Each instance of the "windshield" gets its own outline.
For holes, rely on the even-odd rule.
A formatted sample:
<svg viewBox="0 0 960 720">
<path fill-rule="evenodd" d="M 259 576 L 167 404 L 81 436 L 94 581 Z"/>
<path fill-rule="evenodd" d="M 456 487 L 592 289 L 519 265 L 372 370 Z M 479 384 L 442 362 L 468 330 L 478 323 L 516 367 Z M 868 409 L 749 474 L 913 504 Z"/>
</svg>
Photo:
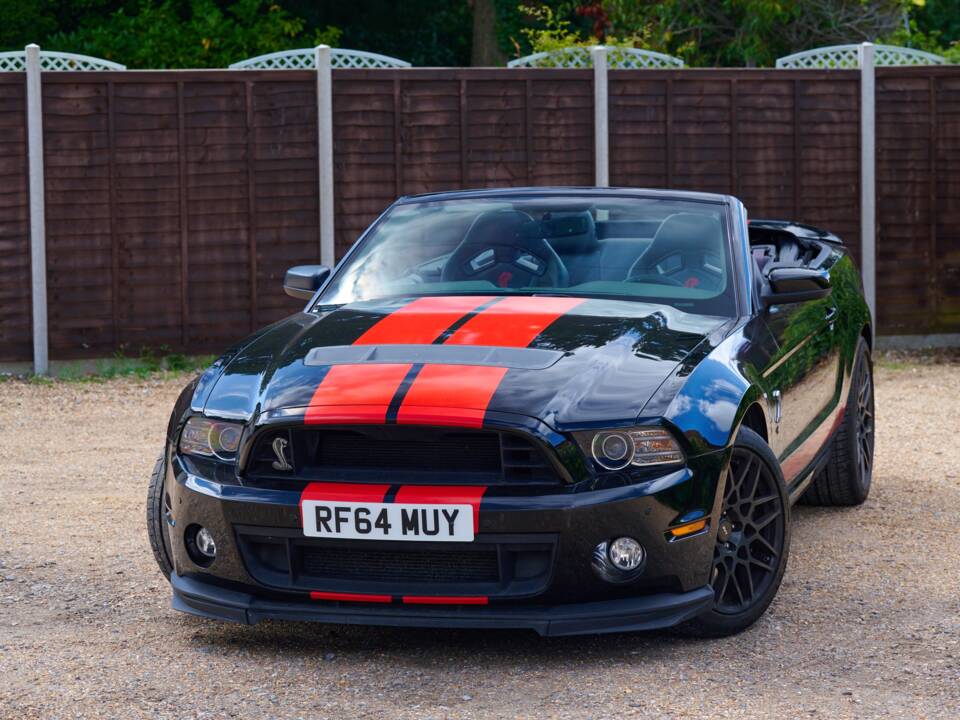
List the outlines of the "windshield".
<svg viewBox="0 0 960 720">
<path fill-rule="evenodd" d="M 536 294 L 632 299 L 667 304 L 687 312 L 724 316 L 735 315 L 734 286 L 723 204 L 685 200 L 618 197 L 573 196 L 465 198 L 399 204 L 388 212 L 338 271 L 318 302 L 323 305 L 335 305 L 401 295 Z"/>
</svg>

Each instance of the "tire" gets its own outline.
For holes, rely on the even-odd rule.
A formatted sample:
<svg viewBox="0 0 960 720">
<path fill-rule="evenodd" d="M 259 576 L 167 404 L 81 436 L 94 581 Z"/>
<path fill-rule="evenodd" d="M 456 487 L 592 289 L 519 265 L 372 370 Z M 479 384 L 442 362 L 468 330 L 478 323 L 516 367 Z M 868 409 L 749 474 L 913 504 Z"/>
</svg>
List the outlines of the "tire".
<svg viewBox="0 0 960 720">
<path fill-rule="evenodd" d="M 168 580 L 173 570 L 169 541 L 164 514 L 164 497 L 165 458 L 162 453 L 157 461 L 151 474 L 148 490 L 146 509 L 147 528 L 148 536 L 153 553 L 160 570 Z"/>
<path fill-rule="evenodd" d="M 790 542 L 790 505 L 786 486 L 776 457 L 762 437 L 749 428 L 741 427 L 737 435 L 725 483 L 722 514 L 718 523 L 711 578 L 715 593 L 713 607 L 678 628 L 681 633 L 698 637 L 722 637 L 739 633 L 754 623 L 766 610 L 778 591 L 786 568 Z"/>
<path fill-rule="evenodd" d="M 857 347 L 850 390 L 843 419 L 833 439 L 825 468 L 819 472 L 802 497 L 804 504 L 824 506 L 852 506 L 862 504 L 868 496 L 872 480 L 875 432 L 874 395 L 872 364 L 869 348 L 861 336 Z"/>
</svg>

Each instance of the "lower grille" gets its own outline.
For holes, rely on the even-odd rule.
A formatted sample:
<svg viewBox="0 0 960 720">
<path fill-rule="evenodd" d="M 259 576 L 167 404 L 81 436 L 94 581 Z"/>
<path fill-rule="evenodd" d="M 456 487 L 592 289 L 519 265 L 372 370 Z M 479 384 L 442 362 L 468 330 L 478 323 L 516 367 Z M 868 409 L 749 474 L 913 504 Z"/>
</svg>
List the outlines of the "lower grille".
<svg viewBox="0 0 960 720">
<path fill-rule="evenodd" d="M 495 547 L 477 551 L 466 552 L 460 551 L 453 552 L 434 550 L 425 551 L 377 550 L 354 547 L 316 547 L 303 549 L 302 566 L 306 575 L 339 580 L 361 580 L 391 582 L 418 582 L 447 583 L 498 582 L 500 578 L 498 555 Z"/>
<path fill-rule="evenodd" d="M 315 590 L 398 595 L 485 595 L 491 597 L 531 597 L 545 590 L 553 573 L 557 539 L 553 534 L 479 535 L 473 543 L 450 543 L 383 541 L 354 541 L 305 538 L 299 529 L 236 525 L 235 529 L 238 547 L 248 572 L 259 584 L 275 589 L 305 591 Z"/>
</svg>

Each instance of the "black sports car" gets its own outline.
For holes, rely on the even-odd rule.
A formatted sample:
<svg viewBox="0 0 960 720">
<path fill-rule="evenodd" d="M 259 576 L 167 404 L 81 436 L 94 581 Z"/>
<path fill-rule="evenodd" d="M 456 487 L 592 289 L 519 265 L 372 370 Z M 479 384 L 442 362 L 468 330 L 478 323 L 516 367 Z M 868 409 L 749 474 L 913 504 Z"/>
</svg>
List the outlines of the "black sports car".
<svg viewBox="0 0 960 720">
<path fill-rule="evenodd" d="M 149 482 L 148 529 L 157 561 L 172 583 L 174 608 L 198 615 L 248 623 L 270 618 L 387 625 L 533 629 L 544 635 L 681 627 L 698 635 L 724 635 L 744 629 L 762 614 L 778 590 L 790 550 L 790 506 L 798 499 L 837 506 L 861 503 L 869 492 L 874 442 L 870 317 L 853 262 L 836 236 L 809 226 L 780 221 L 748 221 L 743 204 L 732 196 L 647 190 L 530 188 L 443 193 L 398 199 L 364 234 L 337 267 L 299 266 L 286 273 L 285 291 L 309 301 L 303 311 L 261 330 L 228 351 L 180 395 L 169 422 L 166 447 Z"/>
</svg>

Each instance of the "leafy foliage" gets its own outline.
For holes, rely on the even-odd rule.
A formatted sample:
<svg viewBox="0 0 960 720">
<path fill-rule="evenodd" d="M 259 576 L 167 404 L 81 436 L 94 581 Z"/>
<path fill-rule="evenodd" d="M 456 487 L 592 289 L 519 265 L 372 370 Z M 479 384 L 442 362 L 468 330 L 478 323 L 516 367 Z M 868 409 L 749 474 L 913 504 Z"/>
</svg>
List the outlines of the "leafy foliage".
<svg viewBox="0 0 960 720">
<path fill-rule="evenodd" d="M 575 27 L 572 21 L 565 18 L 548 6 L 523 6 L 519 6 L 536 25 L 522 28 L 521 32 L 528 42 L 531 52 L 548 52 L 570 47 L 584 47 L 597 44 L 598 40 L 593 36 L 585 37 Z M 630 47 L 647 47 L 646 39 L 638 33 L 634 33 L 621 38 L 611 35 L 604 36 L 604 43 L 611 46 Z"/>
<path fill-rule="evenodd" d="M 950 63 L 960 63 L 960 0 L 915 0 L 907 23 L 896 30 L 884 39 L 887 44 L 906 46 L 934 53 L 946 57 Z"/>
<path fill-rule="evenodd" d="M 605 0 L 588 4 L 566 3 L 554 8 L 544 6 L 529 12 L 535 27 L 525 33 L 537 50 L 554 49 L 561 44 L 590 44 L 601 41 L 607 44 L 635 46 L 678 56 L 691 66 L 772 66 L 777 57 L 801 50 L 824 45 L 872 40 L 895 31 L 910 6 L 908 0 Z"/>
<path fill-rule="evenodd" d="M 135 7 L 119 7 L 100 22 L 87 21 L 74 31 L 54 33 L 45 43 L 47 48 L 78 52 L 121 62 L 132 68 L 178 68 L 227 67 L 231 62 L 275 50 L 326 43 L 336 45 L 341 32 L 333 27 L 307 34 L 304 21 L 275 4 L 269 5 L 262 0 L 239 0 L 223 8 L 212 0 L 161 0 L 141 0 Z"/>
<path fill-rule="evenodd" d="M 79 52 L 120 62 L 134 68 L 220 67 L 254 55 L 322 43 L 377 52 L 405 59 L 419 66 L 458 66 L 470 63 L 473 25 L 472 0 L 357 0 L 347 3 L 310 0 L 0 0 L 0 49 L 21 49 L 27 42 L 38 42 L 44 48 Z M 641 47 L 680 56 L 691 66 L 772 66 L 777 57 L 822 45 L 870 40 L 926 49 L 960 62 L 960 0 L 494 0 L 496 42 L 507 58 L 570 45 L 610 44 Z"/>
</svg>

